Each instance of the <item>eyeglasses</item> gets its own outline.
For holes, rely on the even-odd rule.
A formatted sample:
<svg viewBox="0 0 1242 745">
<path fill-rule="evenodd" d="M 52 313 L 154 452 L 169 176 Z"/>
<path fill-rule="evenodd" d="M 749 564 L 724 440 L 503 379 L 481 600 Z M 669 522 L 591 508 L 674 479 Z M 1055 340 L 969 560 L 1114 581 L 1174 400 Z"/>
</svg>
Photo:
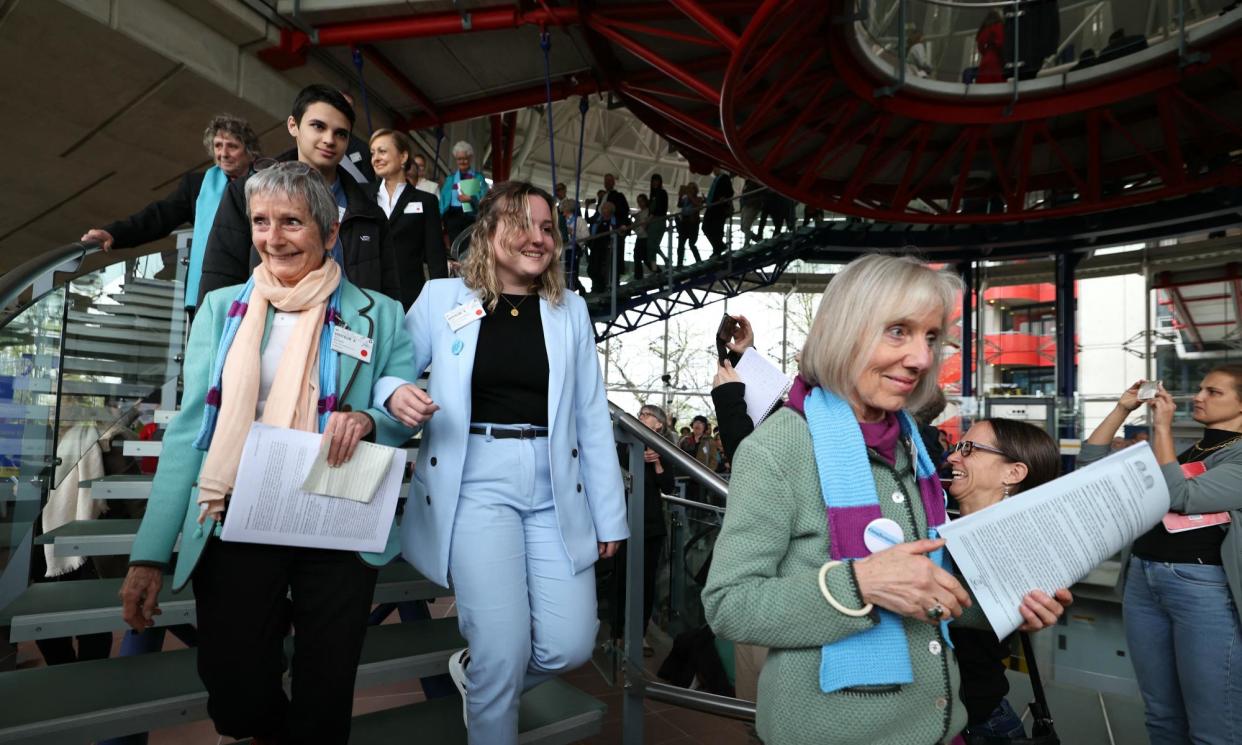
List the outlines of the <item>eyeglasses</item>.
<svg viewBox="0 0 1242 745">
<path fill-rule="evenodd" d="M 1005 452 L 997 448 L 967 440 L 961 440 L 952 447 L 951 452 L 959 452 L 963 458 L 967 458 L 976 450 L 999 454 L 1005 457 L 1008 457 Z"/>
</svg>

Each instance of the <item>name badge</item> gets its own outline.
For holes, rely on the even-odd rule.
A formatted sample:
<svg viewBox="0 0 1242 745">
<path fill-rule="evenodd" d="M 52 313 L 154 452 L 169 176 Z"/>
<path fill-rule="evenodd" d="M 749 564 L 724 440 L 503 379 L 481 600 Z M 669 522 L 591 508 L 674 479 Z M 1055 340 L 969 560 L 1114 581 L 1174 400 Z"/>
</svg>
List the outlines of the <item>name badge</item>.
<svg viewBox="0 0 1242 745">
<path fill-rule="evenodd" d="M 362 158 L 362 154 L 359 152 L 354 152 L 349 155 L 351 162 L 356 163 L 360 162 Z"/>
<path fill-rule="evenodd" d="M 406 205 L 403 212 L 406 214 L 423 214 L 424 210 L 424 205 L 420 202 L 413 202 Z"/>
<path fill-rule="evenodd" d="M 482 318 L 485 314 L 480 301 L 476 298 L 447 312 L 445 318 L 452 331 L 456 332 L 467 325 Z"/>
<path fill-rule="evenodd" d="M 369 337 L 356 333 L 342 326 L 334 326 L 331 344 L 331 350 L 367 363 L 371 362 L 374 341 Z"/>
<path fill-rule="evenodd" d="M 338 206 L 338 222 L 342 222 L 345 215 L 346 209 L 347 208 Z"/>
</svg>

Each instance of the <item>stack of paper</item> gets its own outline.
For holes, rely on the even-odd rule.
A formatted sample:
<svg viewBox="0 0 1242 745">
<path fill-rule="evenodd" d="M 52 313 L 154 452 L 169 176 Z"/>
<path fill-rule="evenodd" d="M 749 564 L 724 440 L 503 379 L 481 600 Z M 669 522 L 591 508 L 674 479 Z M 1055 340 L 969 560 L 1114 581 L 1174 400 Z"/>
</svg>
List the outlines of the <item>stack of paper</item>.
<svg viewBox="0 0 1242 745">
<path fill-rule="evenodd" d="M 735 369 L 745 386 L 744 398 L 748 415 L 757 426 L 773 411 L 791 387 L 793 381 L 773 363 L 753 348 L 748 348 L 742 356 Z"/>
</svg>

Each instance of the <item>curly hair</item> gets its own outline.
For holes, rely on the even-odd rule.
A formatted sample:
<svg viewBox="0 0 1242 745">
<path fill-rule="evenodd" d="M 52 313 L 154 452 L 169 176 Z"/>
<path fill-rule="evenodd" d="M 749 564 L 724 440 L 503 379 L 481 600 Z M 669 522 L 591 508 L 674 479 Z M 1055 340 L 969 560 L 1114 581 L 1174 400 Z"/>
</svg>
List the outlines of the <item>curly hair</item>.
<svg viewBox="0 0 1242 745">
<path fill-rule="evenodd" d="M 203 133 L 203 143 L 209 158 L 214 157 L 213 141 L 216 135 L 221 133 L 229 135 L 241 142 L 249 156 L 253 160 L 261 156 L 261 151 L 258 137 L 247 121 L 241 118 L 228 114 L 217 114 L 209 122 Z"/>
<path fill-rule="evenodd" d="M 528 182 L 520 181 L 507 181 L 495 185 L 479 203 L 477 219 L 469 230 L 469 244 L 471 248 L 462 264 L 462 278 L 466 285 L 480 294 L 482 302 L 491 313 L 499 302 L 502 287 L 496 271 L 496 250 L 514 251 L 515 236 L 523 232 L 528 233 L 534 229 L 529 203 L 531 197 L 543 199 L 547 203 L 550 214 L 556 215 L 555 201 L 550 194 Z M 557 305 L 562 301 L 565 288 L 565 278 L 562 263 L 563 241 L 559 230 L 552 229 L 553 257 L 547 269 L 540 275 L 535 284 L 538 294 L 552 305 Z"/>
</svg>

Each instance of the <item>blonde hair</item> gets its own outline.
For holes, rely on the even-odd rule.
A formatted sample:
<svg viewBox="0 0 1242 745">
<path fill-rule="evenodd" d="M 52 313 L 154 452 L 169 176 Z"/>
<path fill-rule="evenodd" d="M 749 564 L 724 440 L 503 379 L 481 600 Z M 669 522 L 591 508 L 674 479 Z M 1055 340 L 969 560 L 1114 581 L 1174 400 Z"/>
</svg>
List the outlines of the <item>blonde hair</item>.
<svg viewBox="0 0 1242 745">
<path fill-rule="evenodd" d="M 963 287 L 960 277 L 943 270 L 937 270 L 915 257 L 869 254 L 853 261 L 833 277 L 825 291 L 801 353 L 799 371 L 810 385 L 819 385 L 856 405 L 856 382 L 868 363 L 885 329 L 902 320 L 918 316 L 938 307 L 941 311 L 940 327 L 944 333 Z M 932 365 L 923 374 L 907 402 L 908 410 L 917 410 L 933 397 L 939 388 L 938 376 L 942 358 L 942 344 L 936 343 L 932 350 Z"/>
<path fill-rule="evenodd" d="M 402 172 L 408 172 L 413 164 L 413 151 L 412 144 L 408 136 L 399 131 L 388 129 L 378 129 L 371 136 L 368 144 L 373 147 L 376 140 L 381 137 L 387 136 L 392 138 L 394 148 L 401 154 L 406 156 L 404 162 L 401 167 Z"/>
<path fill-rule="evenodd" d="M 547 203 L 551 216 L 556 214 L 554 199 L 545 191 L 528 182 L 508 181 L 494 185 L 480 203 L 476 220 L 469 230 L 469 250 L 462 265 L 462 277 L 465 284 L 480 295 L 480 299 L 489 311 L 494 311 L 500 297 L 502 286 L 496 272 L 495 251 L 500 250 L 512 250 L 516 235 L 524 232 L 529 234 L 534 228 L 529 202 L 532 197 L 542 199 Z M 563 243 L 560 230 L 552 229 L 553 257 L 548 267 L 535 281 L 535 288 L 540 296 L 552 305 L 559 305 L 566 287 L 562 262 Z"/>
</svg>

